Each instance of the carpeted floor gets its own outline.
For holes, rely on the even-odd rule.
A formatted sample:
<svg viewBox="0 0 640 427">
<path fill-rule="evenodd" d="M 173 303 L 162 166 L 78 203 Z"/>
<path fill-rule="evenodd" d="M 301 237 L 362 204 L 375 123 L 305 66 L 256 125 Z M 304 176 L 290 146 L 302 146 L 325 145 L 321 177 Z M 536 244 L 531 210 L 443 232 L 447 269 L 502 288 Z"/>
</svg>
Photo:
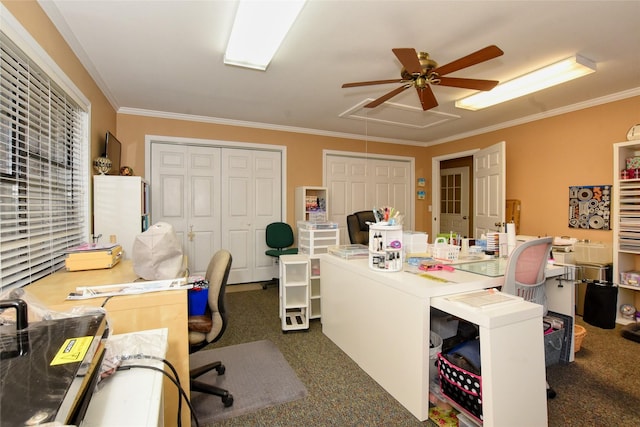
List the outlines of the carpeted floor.
<svg viewBox="0 0 640 427">
<path fill-rule="evenodd" d="M 282 333 L 278 313 L 278 288 L 270 287 L 266 289 L 227 293 L 227 304 L 231 322 L 223 337 L 213 348 L 266 339 L 270 340 L 277 346 L 308 390 L 308 396 L 296 401 L 263 409 L 253 413 L 221 421 L 214 425 L 231 426 L 421 426 L 433 425 L 427 421 L 420 422 L 363 371 L 322 333 L 320 320 L 311 321 L 310 331 Z M 593 426 L 640 426 L 640 344 L 621 338 L 619 329 L 605 330 L 586 325 L 579 317 L 576 321 L 588 330 L 575 362 L 569 365 L 556 365 L 548 368 L 548 380 L 558 393 L 558 398 L 548 401 L 549 427 Z"/>
</svg>

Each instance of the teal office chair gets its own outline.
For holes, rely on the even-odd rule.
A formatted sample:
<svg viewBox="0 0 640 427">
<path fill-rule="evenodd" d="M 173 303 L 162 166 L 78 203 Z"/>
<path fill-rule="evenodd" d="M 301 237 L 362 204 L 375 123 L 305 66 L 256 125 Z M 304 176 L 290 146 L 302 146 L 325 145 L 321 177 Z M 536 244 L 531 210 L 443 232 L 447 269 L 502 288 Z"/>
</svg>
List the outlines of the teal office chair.
<svg viewBox="0 0 640 427">
<path fill-rule="evenodd" d="M 267 255 L 278 259 L 282 255 L 298 254 L 298 248 L 292 247 L 294 243 L 294 235 L 291 226 L 283 222 L 275 222 L 270 224 L 266 228 L 266 244 L 270 248 L 264 252 Z M 263 289 L 266 289 L 269 283 L 278 284 L 278 278 L 274 278 L 272 282 L 263 283 Z"/>
</svg>

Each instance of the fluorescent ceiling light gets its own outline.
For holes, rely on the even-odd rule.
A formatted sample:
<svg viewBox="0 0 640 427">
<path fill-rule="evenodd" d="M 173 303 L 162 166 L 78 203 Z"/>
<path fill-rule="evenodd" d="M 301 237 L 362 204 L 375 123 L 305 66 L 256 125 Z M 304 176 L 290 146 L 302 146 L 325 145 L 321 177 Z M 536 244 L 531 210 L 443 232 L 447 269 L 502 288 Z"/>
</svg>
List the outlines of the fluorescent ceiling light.
<svg viewBox="0 0 640 427">
<path fill-rule="evenodd" d="M 596 71 L 596 64 L 585 58 L 577 55 L 516 78 L 507 82 L 500 84 L 490 91 L 478 93 L 463 99 L 456 101 L 455 107 L 471 110 L 477 110 L 491 106 L 569 81 Z"/>
<path fill-rule="evenodd" d="M 269 0 L 265 1 L 249 0 L 240 0 L 232 31 L 224 58 L 224 64 L 240 66 L 264 71 L 267 67 L 305 4 L 305 0 Z"/>
</svg>

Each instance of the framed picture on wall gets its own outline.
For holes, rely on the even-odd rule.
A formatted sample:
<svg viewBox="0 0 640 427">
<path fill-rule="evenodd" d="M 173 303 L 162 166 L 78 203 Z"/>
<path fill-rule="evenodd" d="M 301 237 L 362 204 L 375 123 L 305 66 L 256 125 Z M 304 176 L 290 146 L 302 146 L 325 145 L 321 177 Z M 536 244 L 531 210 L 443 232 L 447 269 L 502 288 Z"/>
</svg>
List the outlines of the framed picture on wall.
<svg viewBox="0 0 640 427">
<path fill-rule="evenodd" d="M 596 185 L 592 186 L 573 186 L 569 187 L 569 227 L 583 229 L 610 230 L 611 185 Z"/>
</svg>

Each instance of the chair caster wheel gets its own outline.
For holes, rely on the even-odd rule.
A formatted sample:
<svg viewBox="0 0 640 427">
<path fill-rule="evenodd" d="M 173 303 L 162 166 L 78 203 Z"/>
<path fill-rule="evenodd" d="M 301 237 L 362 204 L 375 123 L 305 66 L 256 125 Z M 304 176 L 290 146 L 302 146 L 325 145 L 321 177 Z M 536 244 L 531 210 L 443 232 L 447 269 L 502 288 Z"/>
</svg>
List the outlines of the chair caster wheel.
<svg viewBox="0 0 640 427">
<path fill-rule="evenodd" d="M 224 365 L 220 365 L 219 367 L 215 368 L 217 372 L 218 375 L 224 375 L 226 369 Z"/>
<path fill-rule="evenodd" d="M 222 401 L 224 405 L 224 407 L 229 407 L 233 405 L 234 400 L 232 395 L 230 394 L 227 395 L 222 397 Z"/>
<path fill-rule="evenodd" d="M 547 397 L 548 399 L 552 399 L 556 397 L 557 393 L 550 387 L 548 387 L 546 391 L 547 393 Z"/>
</svg>

